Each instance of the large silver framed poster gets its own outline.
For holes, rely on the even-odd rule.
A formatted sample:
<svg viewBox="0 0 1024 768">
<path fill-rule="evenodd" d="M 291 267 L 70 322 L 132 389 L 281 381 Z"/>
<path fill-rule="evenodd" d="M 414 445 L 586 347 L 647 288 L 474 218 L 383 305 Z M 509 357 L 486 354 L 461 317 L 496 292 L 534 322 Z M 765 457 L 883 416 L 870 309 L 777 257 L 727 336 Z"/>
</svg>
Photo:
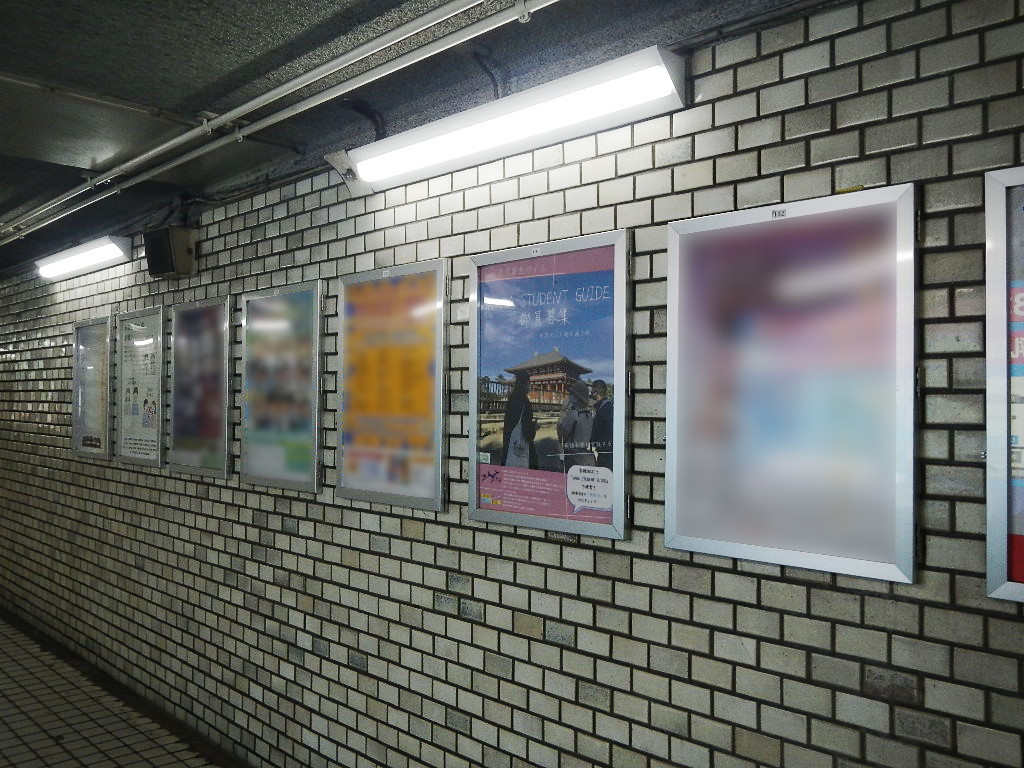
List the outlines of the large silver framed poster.
<svg viewBox="0 0 1024 768">
<path fill-rule="evenodd" d="M 900 185 L 669 223 L 665 543 L 667 547 L 902 582 L 913 580 L 914 312 L 914 194 L 912 185 Z"/>
<path fill-rule="evenodd" d="M 169 468 L 175 471 L 223 478 L 228 474 L 230 430 L 229 425 L 230 399 L 228 362 L 230 346 L 230 313 L 229 298 L 223 297 L 172 306 L 171 311 L 171 378 Z"/>
<path fill-rule="evenodd" d="M 110 402 L 111 321 L 109 316 L 75 323 L 73 330 L 72 387 L 72 450 L 75 455 L 94 458 L 111 458 L 109 406 Z"/>
<path fill-rule="evenodd" d="M 320 287 L 317 281 L 245 294 L 242 298 L 242 330 L 243 334 L 242 379 L 241 480 L 248 483 L 315 492 L 319 491 L 320 341 Z"/>
<path fill-rule="evenodd" d="M 155 307 L 117 315 L 116 320 L 116 381 L 115 390 L 117 394 L 116 445 L 116 456 L 120 461 L 150 466 L 161 466 L 163 455 L 163 307 Z"/>
<path fill-rule="evenodd" d="M 986 231 L 986 265 L 987 477 L 987 586 L 990 597 L 1024 601 L 1024 167 L 988 172 L 985 179 Z"/>
<path fill-rule="evenodd" d="M 474 266 L 470 276 L 470 515 L 472 519 L 619 539 L 625 537 L 627 461 L 625 431 L 628 400 L 625 347 L 627 298 L 627 231 L 620 230 L 496 252 L 472 258 Z"/>
<path fill-rule="evenodd" d="M 343 277 L 339 311 L 342 317 L 339 431 L 341 438 L 340 476 L 336 493 L 341 496 L 440 511 L 444 500 L 442 478 L 444 453 L 443 434 L 444 323 L 447 267 L 444 260 L 431 260 Z"/>
</svg>

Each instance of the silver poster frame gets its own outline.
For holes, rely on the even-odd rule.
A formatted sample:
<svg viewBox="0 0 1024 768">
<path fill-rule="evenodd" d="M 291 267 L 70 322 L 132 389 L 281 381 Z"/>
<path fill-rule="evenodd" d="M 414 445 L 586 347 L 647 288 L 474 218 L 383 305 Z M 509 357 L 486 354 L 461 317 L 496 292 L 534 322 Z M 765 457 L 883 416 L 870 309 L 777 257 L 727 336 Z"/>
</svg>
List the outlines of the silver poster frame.
<svg viewBox="0 0 1024 768">
<path fill-rule="evenodd" d="M 230 447 L 231 443 L 230 421 L 232 406 L 230 384 L 231 314 L 231 296 L 224 296 L 173 305 L 170 309 L 171 327 L 169 390 L 170 395 L 168 427 L 169 431 L 168 466 L 171 471 L 219 478 L 226 478 L 232 471 Z M 223 448 L 224 468 L 219 470 L 191 465 L 177 459 L 175 448 L 175 422 L 176 404 L 174 395 L 177 370 L 176 350 L 178 338 L 178 318 L 181 313 L 213 306 L 221 306 L 223 310 L 223 346 L 221 356 L 224 411 L 223 418 Z"/>
<path fill-rule="evenodd" d="M 122 323 L 141 317 L 156 316 L 159 338 L 154 340 L 159 382 L 157 389 L 157 421 L 158 425 L 157 455 L 155 459 L 146 459 L 121 455 L 121 441 L 123 429 L 120 411 L 120 396 L 114 397 L 116 419 L 115 420 L 115 449 L 114 456 L 117 461 L 128 464 L 155 467 L 163 467 L 164 449 L 164 411 L 165 361 L 164 344 L 165 340 L 164 327 L 164 309 L 162 305 L 115 315 L 115 351 L 116 367 L 114 392 L 119 396 L 123 369 Z"/>
<path fill-rule="evenodd" d="M 111 399 L 112 370 L 114 361 L 112 339 L 113 318 L 109 315 L 73 323 L 72 348 L 72 398 L 71 443 L 73 455 L 82 458 L 94 458 L 110 460 L 112 456 Z M 76 431 L 77 420 L 76 415 L 82 407 L 80 400 L 79 388 L 81 359 L 79 350 L 78 333 L 80 329 L 102 324 L 106 326 L 105 340 L 107 365 L 105 386 L 106 396 L 103 406 L 106 410 L 104 421 L 103 450 L 98 451 L 79 448 L 80 435 Z"/>
<path fill-rule="evenodd" d="M 241 298 L 242 326 L 242 344 L 241 375 L 242 379 L 240 441 L 240 460 L 239 473 L 241 482 L 253 485 L 319 493 L 321 485 L 322 466 L 321 443 L 321 414 L 323 406 L 322 367 L 321 363 L 323 314 L 321 281 L 313 280 L 291 285 L 272 288 L 243 294 Z M 312 291 L 314 298 L 314 312 L 313 365 L 312 376 L 315 387 L 312 420 L 314 446 L 313 477 L 308 481 L 295 481 L 253 474 L 248 471 L 248 447 L 246 423 L 246 400 L 248 396 L 248 365 L 249 353 L 247 341 L 248 318 L 250 302 L 285 294 Z"/>
<path fill-rule="evenodd" d="M 994 598 L 1024 602 L 1024 583 L 1010 581 L 1008 577 L 1009 515 L 1009 370 L 1007 356 L 1009 347 L 1008 310 L 1008 258 L 1007 199 L 1010 189 L 1024 185 L 1024 166 L 985 173 L 986 282 L 986 424 L 987 594 Z"/>
<path fill-rule="evenodd" d="M 344 446 L 341 436 L 344 430 L 344 410 L 342 406 L 344 399 L 346 352 L 344 328 L 339 332 L 338 409 L 338 432 L 339 436 L 336 495 L 341 497 L 436 511 L 442 511 L 446 500 L 444 467 L 447 457 L 445 442 L 445 382 L 447 373 L 446 358 L 447 341 L 445 321 L 449 305 L 448 290 L 450 268 L 447 259 L 433 259 L 426 261 L 394 266 L 343 276 L 341 282 L 338 311 L 343 326 L 345 315 L 345 291 L 349 285 L 431 272 L 435 273 L 438 302 L 435 318 L 435 356 L 434 409 L 435 413 L 434 436 L 437 452 L 433 474 L 434 494 L 429 498 L 351 488 L 344 485 Z"/>
<path fill-rule="evenodd" d="M 665 546 L 669 548 L 907 583 L 914 579 L 914 448 L 915 402 L 914 284 L 915 270 L 915 199 L 913 185 L 906 184 L 670 222 L 667 294 L 667 362 L 665 494 Z M 682 434 L 684 413 L 680 404 L 687 392 L 687 372 L 682 369 L 680 328 L 684 282 L 681 264 L 686 255 L 686 234 L 796 218 L 876 205 L 890 206 L 895 224 L 895 251 L 892 255 L 895 280 L 896 359 L 894 369 L 897 381 L 895 403 L 897 416 L 894 437 L 896 461 L 896 489 L 892 529 L 895 555 L 892 562 L 878 562 L 836 555 L 691 536 L 687 534 L 686 491 L 680 481 L 686 460 L 687 438 Z"/>
<path fill-rule="evenodd" d="M 628 261 L 630 253 L 629 230 L 621 229 L 498 251 L 471 257 L 472 266 L 469 277 L 469 337 L 470 357 L 467 387 L 469 391 L 469 518 L 474 520 L 620 540 L 626 538 L 628 501 L 626 484 L 629 460 L 627 456 L 627 414 L 630 404 L 626 342 L 628 325 Z M 613 414 L 613 497 L 612 522 L 608 524 L 575 521 L 566 519 L 482 509 L 478 507 L 479 399 L 477 380 L 479 373 L 479 269 L 486 266 L 595 248 L 612 245 L 614 252 L 614 337 L 612 341 L 614 360 L 614 391 L 618 393 Z"/>
</svg>

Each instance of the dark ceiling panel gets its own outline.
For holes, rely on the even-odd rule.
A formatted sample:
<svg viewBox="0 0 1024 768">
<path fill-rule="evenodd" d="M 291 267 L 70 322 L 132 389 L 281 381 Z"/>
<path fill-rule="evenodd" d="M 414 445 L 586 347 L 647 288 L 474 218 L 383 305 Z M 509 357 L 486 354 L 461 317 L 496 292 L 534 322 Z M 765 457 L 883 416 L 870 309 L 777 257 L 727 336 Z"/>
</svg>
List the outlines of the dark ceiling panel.
<svg viewBox="0 0 1024 768">
<path fill-rule="evenodd" d="M 182 133 L 190 126 L 161 117 L 151 115 L 140 109 L 48 90 L 44 86 L 13 82 L 0 75 L 0 104 L 4 105 L 4 114 L 17 117 L 0 121 L 0 154 L 38 160 L 88 170 L 103 171 L 132 158 L 148 148 Z"/>
<path fill-rule="evenodd" d="M 7 0 L 0 29 L 0 71 L 135 103 L 192 120 L 201 111 L 222 112 L 441 5 L 445 0 L 289 0 L 174 0 L 164 3 L 142 3 L 131 0 Z M 809 6 L 807 0 L 562 0 L 535 13 L 529 24 L 512 23 L 371 84 L 352 94 L 372 102 L 394 134 L 493 99 L 492 84 L 471 54 L 476 49 L 490 51 L 514 92 L 653 44 L 672 44 L 701 33 L 715 32 L 759 14 Z M 16 243 L 0 246 L 0 268 L 59 248 L 66 242 L 94 232 L 106 233 L 165 208 L 177 195 L 198 193 L 208 201 L 224 190 L 242 194 L 248 186 L 323 167 L 324 152 L 362 145 L 375 139 L 371 123 L 336 100 L 160 176 L 165 183 L 145 183 L 75 214 Z M 71 107 L 58 95 L 41 103 L 0 89 L 0 152 L 99 169 L 165 137 L 159 119 L 117 118 L 100 108 Z M 0 157 L 0 220 L 12 218 L 11 209 L 55 197 L 80 183 L 79 177 L 43 164 L 33 172 L 6 171 L 16 160 Z M 242 119 L 254 120 L 382 61 L 387 56 L 380 54 Z M 484 0 L 473 11 L 397 48 L 407 48 L 513 1 Z"/>
<path fill-rule="evenodd" d="M 320 0 L 172 0 L 168 2 L 136 2 L 132 0 L 9 0 L 3 4 L 3 22 L 0 26 L 0 70 L 148 105 L 191 117 L 201 110 L 222 111 L 310 69 L 439 4 L 442 0 L 333 0 L 327 3 Z"/>
<path fill-rule="evenodd" d="M 255 168 L 279 163 L 298 156 L 297 152 L 281 145 L 248 139 L 241 142 L 233 142 L 225 147 L 165 172 L 155 178 L 159 181 L 173 184 L 183 188 L 198 191 L 244 174 Z"/>
<path fill-rule="evenodd" d="M 79 170 L 29 159 L 0 156 L 0 222 L 7 220 L 24 211 L 51 198 L 55 190 L 68 189 L 82 182 L 82 176 Z M 2 256 L 4 249 L 0 249 L 0 266 L 2 266 Z"/>
</svg>

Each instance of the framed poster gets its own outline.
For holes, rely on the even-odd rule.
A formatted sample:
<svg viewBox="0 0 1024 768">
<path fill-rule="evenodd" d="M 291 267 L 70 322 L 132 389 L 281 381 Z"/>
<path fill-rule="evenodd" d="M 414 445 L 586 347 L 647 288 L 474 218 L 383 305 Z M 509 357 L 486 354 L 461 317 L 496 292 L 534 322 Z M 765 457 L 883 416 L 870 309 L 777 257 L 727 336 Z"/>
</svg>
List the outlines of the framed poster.
<svg viewBox="0 0 1024 768">
<path fill-rule="evenodd" d="M 985 173 L 986 255 L 987 486 L 987 588 L 990 597 L 1024 601 L 1024 166 Z"/>
<path fill-rule="evenodd" d="M 156 307 L 117 315 L 116 320 L 117 345 L 116 390 L 118 396 L 116 457 L 121 461 L 150 466 L 162 465 L 163 430 L 163 307 Z"/>
<path fill-rule="evenodd" d="M 318 281 L 304 283 L 247 294 L 242 296 L 242 323 L 243 333 L 242 380 L 241 479 L 248 483 L 315 492 L 319 491 L 320 339 L 320 291 Z"/>
<path fill-rule="evenodd" d="M 230 402 L 229 383 L 230 313 L 229 298 L 222 297 L 171 307 L 171 378 L 169 467 L 175 471 L 225 478 L 229 470 L 229 422 Z"/>
<path fill-rule="evenodd" d="M 627 405 L 626 315 L 627 231 L 619 230 L 476 256 L 470 278 L 470 515 L 472 519 L 619 539 L 625 536 L 626 419 Z"/>
<path fill-rule="evenodd" d="M 665 546 L 699 552 L 903 582 L 913 579 L 914 313 L 914 198 L 912 185 L 900 185 L 669 223 Z"/>
<path fill-rule="evenodd" d="M 343 326 L 341 335 L 340 426 L 341 450 L 338 495 L 436 510 L 442 509 L 443 426 L 444 324 L 447 269 L 443 259 L 370 271 L 343 277 L 340 301 Z"/>
<path fill-rule="evenodd" d="M 107 458 L 111 457 L 109 408 L 110 395 L 111 320 L 109 316 L 75 323 L 73 329 L 72 390 L 72 452 L 80 457 Z"/>
</svg>

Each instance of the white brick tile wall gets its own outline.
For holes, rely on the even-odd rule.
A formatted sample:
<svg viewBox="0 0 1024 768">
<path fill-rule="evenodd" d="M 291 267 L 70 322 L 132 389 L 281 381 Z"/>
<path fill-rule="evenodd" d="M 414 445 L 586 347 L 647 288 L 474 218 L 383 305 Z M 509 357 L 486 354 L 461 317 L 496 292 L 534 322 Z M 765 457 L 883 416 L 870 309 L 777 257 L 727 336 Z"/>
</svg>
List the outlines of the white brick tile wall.
<svg viewBox="0 0 1024 768">
<path fill-rule="evenodd" d="M 353 200 L 332 171 L 203 211 L 201 272 L 195 278 L 152 283 L 140 261 L 51 286 L 21 274 L 0 281 L 0 348 L 17 350 L 18 360 L 0 359 L 0 388 L 15 417 L 0 422 L 0 606 L 15 611 L 254 766 L 308 766 L 624 768 L 798 766 L 944 768 L 1021 765 L 1021 607 L 984 597 L 984 271 L 983 172 L 1022 162 L 1024 8 L 1010 0 L 869 0 L 829 5 L 692 50 L 693 107 Z M 915 584 L 902 585 L 664 549 L 666 221 L 904 181 L 919 182 L 922 218 L 917 317 L 921 372 L 918 515 L 920 562 Z M 617 228 L 633 228 L 630 441 L 633 528 L 624 543 L 467 521 L 467 255 Z M 326 280 L 324 455 L 329 483 L 318 496 L 197 478 L 68 456 L 70 323 L 104 312 L 219 296 L 316 277 Z M 433 257 L 451 259 L 449 505 L 439 514 L 336 498 L 338 275 Z M 241 341 L 235 332 L 232 366 L 237 375 Z"/>
</svg>

